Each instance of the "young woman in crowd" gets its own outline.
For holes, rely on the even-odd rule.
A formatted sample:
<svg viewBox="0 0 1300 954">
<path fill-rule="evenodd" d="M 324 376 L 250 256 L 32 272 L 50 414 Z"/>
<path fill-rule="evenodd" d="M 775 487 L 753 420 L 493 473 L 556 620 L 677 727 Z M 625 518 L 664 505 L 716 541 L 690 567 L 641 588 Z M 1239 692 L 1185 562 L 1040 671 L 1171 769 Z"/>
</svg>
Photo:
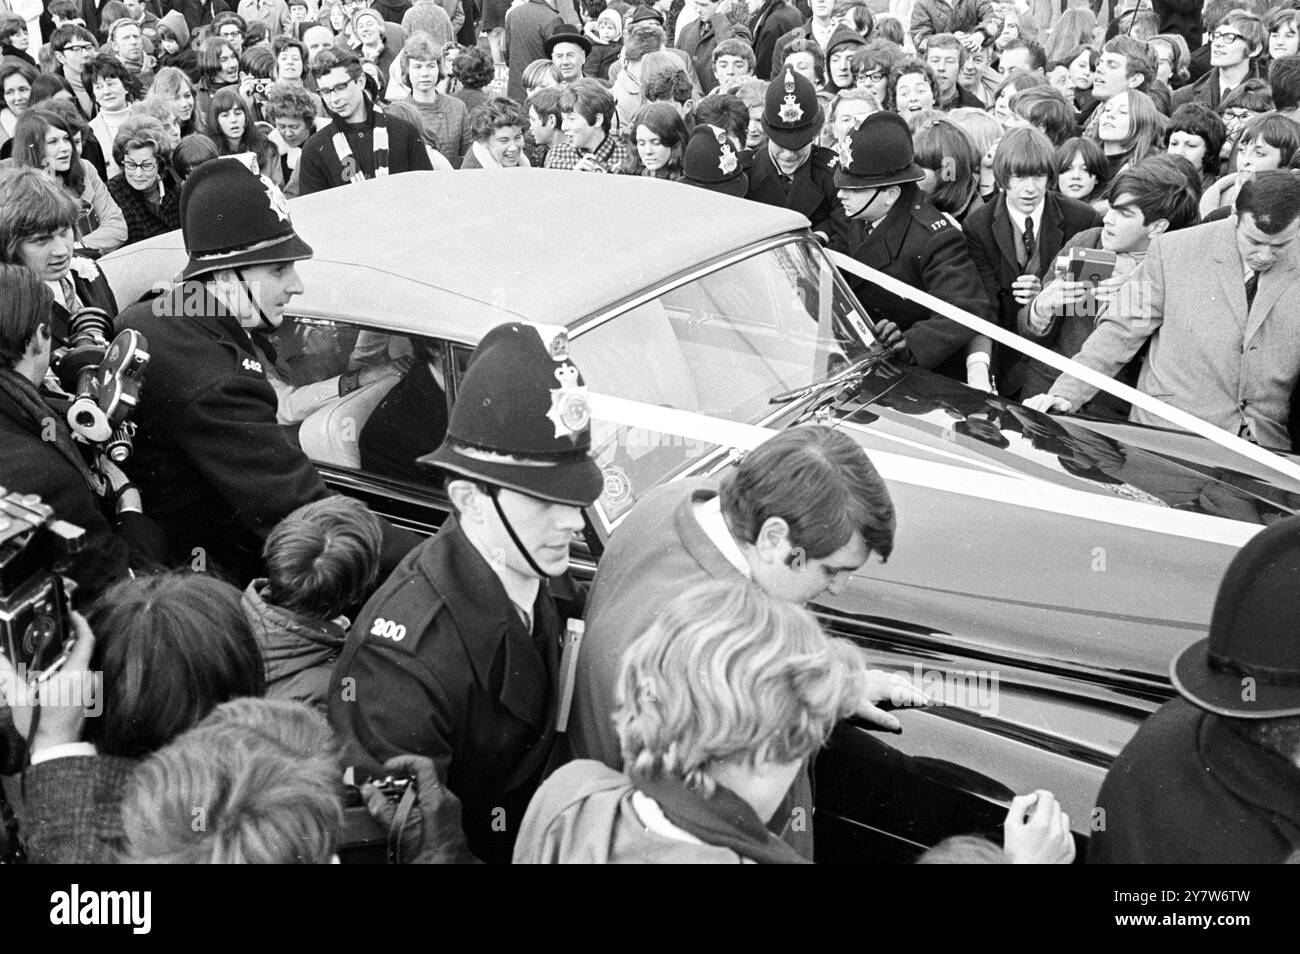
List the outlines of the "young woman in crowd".
<svg viewBox="0 0 1300 954">
<path fill-rule="evenodd" d="M 164 98 L 172 107 L 180 124 L 182 136 L 187 136 L 197 131 L 202 122 L 197 108 L 196 89 L 189 76 L 179 69 L 171 67 L 159 70 L 150 89 L 151 94 Z"/>
<path fill-rule="evenodd" d="M 106 154 L 106 169 L 109 179 L 119 172 L 111 157 L 111 152 L 118 128 L 128 115 L 130 106 L 140 98 L 141 92 L 138 82 L 114 55 L 101 54 L 87 64 L 84 72 L 85 82 L 94 97 L 97 107 L 96 115 L 90 122 L 90 130 Z"/>
<path fill-rule="evenodd" d="M 1081 116 L 1091 110 L 1094 99 L 1092 92 L 1094 75 L 1099 57 L 1097 50 L 1087 46 L 1081 46 L 1073 49 L 1065 58 L 1068 64 L 1071 83 L 1073 91 L 1072 99 L 1077 115 Z"/>
<path fill-rule="evenodd" d="M 921 60 L 910 59 L 897 66 L 890 77 L 889 108 L 896 112 L 906 120 L 925 110 L 934 108 L 939 96 L 937 80 L 931 68 Z"/>
<path fill-rule="evenodd" d="M 1264 18 L 1264 25 L 1268 36 L 1267 47 L 1267 56 L 1270 61 L 1300 54 L 1300 10 L 1287 7 L 1279 7 L 1271 10 Z"/>
<path fill-rule="evenodd" d="M 1077 135 L 1079 131 L 1073 107 L 1051 86 L 1041 85 L 1017 92 L 1011 99 L 1009 105 L 1011 113 L 1020 118 L 1024 123 L 1040 130 L 1057 146 Z"/>
<path fill-rule="evenodd" d="M 178 146 L 182 136 L 179 122 L 174 111 L 168 102 L 161 97 L 151 93 L 142 101 L 134 106 L 128 119 L 134 116 L 147 116 L 153 118 L 162 126 L 168 137 L 170 148 L 174 150 Z"/>
<path fill-rule="evenodd" d="M 1010 106 L 1011 98 L 1023 90 L 1042 85 L 1047 85 L 1047 79 L 1039 74 L 1020 72 L 1006 77 L 995 90 L 993 96 L 993 105 L 990 111 L 992 115 L 1004 128 L 1012 128 L 1018 123 L 1018 119 Z"/>
<path fill-rule="evenodd" d="M 29 100 L 29 107 L 54 98 L 62 98 L 75 103 L 76 97 L 71 85 L 61 74 L 47 73 L 41 73 L 34 78 L 31 84 L 31 92 Z"/>
<path fill-rule="evenodd" d="M 620 171 L 626 174 L 650 177 L 674 181 L 681 178 L 683 154 L 688 136 L 688 130 L 677 109 L 667 103 L 654 103 L 641 107 L 630 125 L 631 141 L 634 147 L 624 168 Z"/>
<path fill-rule="evenodd" d="M 296 173 L 303 145 L 314 131 L 317 114 L 318 97 L 303 86 L 277 81 L 269 90 L 266 110 L 267 118 L 275 127 L 271 139 L 279 151 L 280 178 L 285 184 L 285 195 L 291 197 L 298 195 Z"/>
<path fill-rule="evenodd" d="M 1003 133 L 1001 125 L 987 112 L 972 108 L 960 108 L 948 112 L 948 118 L 962 128 L 970 138 L 979 158 L 979 168 L 977 182 L 978 195 L 986 203 L 999 191 L 993 169 L 993 162 L 997 145 Z"/>
<path fill-rule="evenodd" d="M 1177 34 L 1160 34 L 1148 40 L 1148 46 L 1157 67 L 1157 79 L 1172 89 L 1176 89 L 1186 84 L 1189 79 L 1189 66 L 1190 56 L 1185 39 Z"/>
<path fill-rule="evenodd" d="M 353 47 L 364 64 L 370 64 L 377 72 L 376 77 L 381 91 L 387 88 L 391 68 L 398 51 L 389 48 L 386 37 L 383 17 L 373 9 L 364 7 L 352 15 L 351 24 L 356 41 Z"/>
<path fill-rule="evenodd" d="M 11 140 L 19 117 L 29 106 L 33 81 L 37 76 L 37 70 L 25 62 L 14 60 L 7 60 L 0 67 L 0 94 L 3 104 L 0 108 L 0 147 Z"/>
<path fill-rule="evenodd" d="M 824 51 L 816 41 L 801 38 L 789 44 L 785 49 L 784 65 L 789 65 L 797 72 L 809 79 L 817 89 L 821 89 L 825 81 L 825 60 Z"/>
<path fill-rule="evenodd" d="M 538 59 L 527 65 L 523 72 L 523 82 L 526 96 L 543 87 L 559 87 L 561 83 L 561 78 L 558 67 L 549 59 Z"/>
<path fill-rule="evenodd" d="M 461 165 L 460 169 L 528 168 L 530 163 L 523 151 L 525 133 L 529 126 L 528 115 L 519 105 L 504 97 L 494 97 L 471 112 L 469 119 L 469 129 L 473 141 Z"/>
<path fill-rule="evenodd" d="M 824 744 L 836 722 L 855 713 L 867 678 L 862 655 L 847 642 L 828 638 L 807 610 L 772 598 L 747 582 L 715 581 L 696 586 L 676 598 L 625 654 L 617 685 L 615 718 L 626 774 L 593 760 L 578 760 L 560 768 L 542 785 L 530 803 L 514 852 L 515 863 L 717 863 L 799 864 L 805 859 L 768 829 L 806 759 Z"/>
<path fill-rule="evenodd" d="M 1203 191 L 1218 177 L 1221 165 L 1221 150 L 1227 139 L 1227 128 L 1219 115 L 1205 103 L 1193 102 L 1179 107 L 1170 118 L 1166 131 L 1166 151 L 1171 154 L 1180 155 L 1189 160 L 1201 173 L 1201 186 Z"/>
<path fill-rule="evenodd" d="M 1159 151 L 1161 140 L 1161 117 L 1150 97 L 1134 89 L 1129 89 L 1109 98 L 1100 109 L 1096 135 L 1107 158 L 1107 183 L 1123 168 L 1140 162 L 1149 154 Z"/>
<path fill-rule="evenodd" d="M 247 103 L 235 87 L 227 87 L 220 90 L 212 97 L 206 119 L 209 136 L 217 146 L 218 154 L 224 156 L 252 152 L 257 158 L 260 172 L 279 186 L 283 186 L 278 148 L 261 132 Z"/>
<path fill-rule="evenodd" d="M 1245 126 L 1254 119 L 1271 112 L 1274 108 L 1271 89 L 1265 80 L 1252 78 L 1245 81 L 1224 96 L 1219 105 L 1218 111 L 1227 129 L 1227 136 L 1221 150 L 1221 157 L 1227 161 L 1236 147 Z"/>
<path fill-rule="evenodd" d="M 122 171 L 108 183 L 108 189 L 126 219 L 128 230 L 128 245 L 180 227 L 180 183 L 171 170 L 169 160 L 173 146 L 168 131 L 152 117 L 145 115 L 131 115 L 119 127 L 113 150 L 115 163 Z"/>
<path fill-rule="evenodd" d="M 960 126 L 943 116 L 922 123 L 913 133 L 914 161 L 926 172 L 919 184 L 920 189 L 929 195 L 933 205 L 940 211 L 948 214 L 960 224 L 971 214 L 983 205 L 978 193 L 979 155 L 971 138 Z"/>
<path fill-rule="evenodd" d="M 1044 47 L 1044 52 L 1048 62 L 1061 61 L 1069 62 L 1070 55 L 1078 48 L 1091 46 L 1096 28 L 1096 19 L 1091 10 L 1085 7 L 1072 7 L 1061 13 L 1052 24 L 1051 33 Z"/>
<path fill-rule="evenodd" d="M 890 77 L 894 70 L 904 59 L 901 49 L 893 44 L 873 39 L 866 47 L 854 54 L 851 62 L 857 88 L 869 90 L 882 106 L 888 101 Z"/>
<path fill-rule="evenodd" d="M 296 85 L 304 85 L 304 78 L 307 72 L 308 58 L 306 46 L 300 40 L 288 35 L 282 35 L 275 38 L 271 46 L 271 51 L 275 59 L 274 77 L 276 81 Z"/>
<path fill-rule="evenodd" d="M 1201 217 L 1205 218 L 1218 209 L 1232 209 L 1237 193 L 1245 178 L 1255 173 L 1285 168 L 1300 148 L 1300 124 L 1278 113 L 1268 113 L 1250 120 L 1242 130 L 1235 155 L 1237 171 L 1225 175 L 1205 189 L 1200 206 Z"/>
<path fill-rule="evenodd" d="M 219 37 L 209 37 L 200 49 L 198 58 L 199 80 L 195 89 L 197 122 L 205 124 L 212 97 L 218 90 L 239 84 L 239 54 L 229 42 Z M 207 128 L 198 128 L 198 132 L 207 132 Z"/>
<path fill-rule="evenodd" d="M 880 104 L 868 90 L 860 88 L 843 91 L 835 96 L 827 112 L 827 124 L 833 139 L 833 146 L 838 147 L 865 117 L 881 110 Z"/>
<path fill-rule="evenodd" d="M 420 117 L 418 127 L 423 129 L 427 140 L 453 166 L 457 166 L 470 144 L 467 109 L 460 99 L 439 90 L 445 72 L 442 52 L 427 34 L 415 33 L 406 42 L 396 62 L 395 76 L 403 88 L 410 90 L 409 103 L 414 106 Z"/>
<path fill-rule="evenodd" d="M 1059 191 L 1070 198 L 1096 206 L 1106 192 L 1107 170 L 1106 157 L 1099 143 L 1094 140 L 1075 136 L 1057 147 L 1056 158 Z"/>
<path fill-rule="evenodd" d="M 80 213 L 76 229 L 76 245 L 98 254 L 105 254 L 121 246 L 128 239 L 126 221 L 97 172 L 80 154 L 74 138 L 77 130 L 66 119 L 47 105 L 26 110 L 16 126 L 12 154 L 12 163 L 47 171 L 80 204 Z"/>
</svg>

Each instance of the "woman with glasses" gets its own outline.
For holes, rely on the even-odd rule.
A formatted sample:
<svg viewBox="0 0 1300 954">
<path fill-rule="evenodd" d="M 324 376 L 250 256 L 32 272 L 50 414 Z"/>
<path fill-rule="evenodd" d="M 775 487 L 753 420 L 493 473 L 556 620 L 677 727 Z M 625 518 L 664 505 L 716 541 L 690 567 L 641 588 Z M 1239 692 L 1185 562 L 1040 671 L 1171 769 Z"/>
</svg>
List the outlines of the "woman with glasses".
<svg viewBox="0 0 1300 954">
<path fill-rule="evenodd" d="M 115 162 L 122 171 L 108 182 L 108 190 L 122 211 L 128 227 L 127 245 L 180 228 L 179 202 L 181 187 L 168 163 L 171 150 L 171 140 L 166 130 L 154 117 L 146 115 L 131 115 L 120 125 L 112 147 Z"/>
<path fill-rule="evenodd" d="M 869 42 L 865 48 L 854 55 L 852 65 L 856 88 L 865 89 L 872 93 L 877 102 L 884 104 L 888 99 L 889 78 L 892 71 L 904 58 L 901 50 L 892 44 L 881 42 Z"/>
<path fill-rule="evenodd" d="M 1223 143 L 1220 156 L 1223 161 L 1229 160 L 1246 125 L 1259 116 L 1272 111 L 1274 107 L 1271 88 L 1263 79 L 1249 79 L 1235 88 L 1222 99 L 1217 110 L 1227 130 L 1227 136 Z"/>
</svg>

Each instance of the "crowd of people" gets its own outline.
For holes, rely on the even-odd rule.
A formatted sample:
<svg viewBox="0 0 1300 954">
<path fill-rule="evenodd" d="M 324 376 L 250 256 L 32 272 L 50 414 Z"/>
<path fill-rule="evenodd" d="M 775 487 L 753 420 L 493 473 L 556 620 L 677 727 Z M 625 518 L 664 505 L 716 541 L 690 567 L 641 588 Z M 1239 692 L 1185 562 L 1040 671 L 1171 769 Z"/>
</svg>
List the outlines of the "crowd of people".
<svg viewBox="0 0 1300 954">
<path fill-rule="evenodd" d="M 859 0 L 622 2 L 425 0 L 184 2 L 51 0 L 38 23 L 0 14 L 0 434 L 0 487 L 38 495 L 88 535 L 70 567 L 77 641 L 63 668 L 35 691 L 0 654 L 0 769 L 24 779 L 7 841 L 38 861 L 331 861 L 341 849 L 340 765 L 409 776 L 419 809 L 408 820 L 378 786 L 363 788 L 369 809 L 419 862 L 807 862 L 814 857 L 810 761 L 845 716 L 897 731 L 890 708 L 931 702 L 906 679 L 870 669 L 857 647 L 826 635 L 805 606 L 893 547 L 896 517 L 888 491 L 860 446 L 833 429 L 808 425 L 771 437 L 721 482 L 675 482 L 640 499 L 610 540 L 589 593 L 568 579 L 569 545 L 601 488 L 582 379 L 562 330 L 516 322 L 493 329 L 474 352 L 436 451 L 400 467 L 444 489 L 454 514 L 425 541 L 337 495 L 283 428 L 303 402 L 420 368 L 440 395 L 441 356 L 397 354 L 295 390 L 272 342 L 312 249 L 294 230 L 286 200 L 407 172 L 535 168 L 648 177 L 802 212 L 822 244 L 1263 447 L 1291 450 L 1300 359 L 1300 6 L 1212 0 L 1191 13 L 1185 4 L 1068 4 L 1047 14 L 1022 0 L 920 0 L 901 18 Z M 1296 521 L 1286 520 L 1246 545 L 1222 589 L 1208 642 L 1189 647 L 1174 669 L 1178 697 L 1143 726 L 1102 790 L 1091 861 L 1284 860 L 1300 848 L 1300 659 L 1275 596 L 1300 568 Z M 1044 410 L 1162 421 L 855 275 L 849 279 L 895 358 Z M 123 468 L 72 435 L 60 412 L 69 396 L 50 366 L 86 307 L 148 337 L 151 359 L 135 454 Z M 1013 800 L 1002 843 L 963 837 L 933 847 L 924 862 L 1071 862 L 1072 823 L 1050 791 Z M 190 261 L 172 289 L 140 302 L 118 302 L 95 260 L 119 248 L 181 227 Z M 59 703 L 59 690 L 94 678 L 103 713 Z M 1251 699 L 1234 698 L 1224 672 L 1259 678 Z M 1196 830 L 1166 811 L 1170 797 L 1185 801 Z M 1105 274 L 1090 282 L 1070 262 L 1104 262 Z"/>
</svg>

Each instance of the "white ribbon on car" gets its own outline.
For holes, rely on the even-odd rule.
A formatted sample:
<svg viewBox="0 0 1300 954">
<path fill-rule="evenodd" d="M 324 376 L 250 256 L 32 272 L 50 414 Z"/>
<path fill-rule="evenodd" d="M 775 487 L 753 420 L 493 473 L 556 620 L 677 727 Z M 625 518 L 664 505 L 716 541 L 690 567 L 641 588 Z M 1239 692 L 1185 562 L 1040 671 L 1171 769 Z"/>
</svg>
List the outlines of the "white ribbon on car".
<svg viewBox="0 0 1300 954">
<path fill-rule="evenodd" d="M 1300 468 L 1289 460 L 1192 415 L 1031 341 L 840 253 L 827 250 L 827 254 L 838 267 L 902 298 L 915 302 L 934 312 L 988 337 L 1020 353 L 1037 360 L 1161 418 L 1178 427 L 1196 434 L 1228 450 L 1245 457 L 1294 481 L 1300 482 Z"/>
</svg>

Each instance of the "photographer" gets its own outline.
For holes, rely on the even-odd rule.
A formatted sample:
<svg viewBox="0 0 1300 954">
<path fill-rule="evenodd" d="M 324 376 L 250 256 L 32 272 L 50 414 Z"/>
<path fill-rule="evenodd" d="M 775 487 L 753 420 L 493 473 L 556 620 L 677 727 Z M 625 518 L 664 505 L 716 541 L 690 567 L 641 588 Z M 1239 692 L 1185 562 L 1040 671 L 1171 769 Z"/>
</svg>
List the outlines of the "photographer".
<svg viewBox="0 0 1300 954">
<path fill-rule="evenodd" d="M 109 523 L 140 512 L 139 496 L 111 463 L 104 468 L 114 476 L 107 482 L 90 470 L 61 413 L 46 403 L 39 389 L 49 366 L 53 341 L 52 320 L 53 294 L 32 270 L 20 265 L 0 264 L 0 447 L 0 484 L 6 491 L 38 494 L 59 518 L 81 527 L 86 533 L 84 545 L 66 572 L 78 585 L 74 601 L 84 606 L 113 582 L 128 576 L 129 550 L 126 541 L 114 533 Z"/>
</svg>

